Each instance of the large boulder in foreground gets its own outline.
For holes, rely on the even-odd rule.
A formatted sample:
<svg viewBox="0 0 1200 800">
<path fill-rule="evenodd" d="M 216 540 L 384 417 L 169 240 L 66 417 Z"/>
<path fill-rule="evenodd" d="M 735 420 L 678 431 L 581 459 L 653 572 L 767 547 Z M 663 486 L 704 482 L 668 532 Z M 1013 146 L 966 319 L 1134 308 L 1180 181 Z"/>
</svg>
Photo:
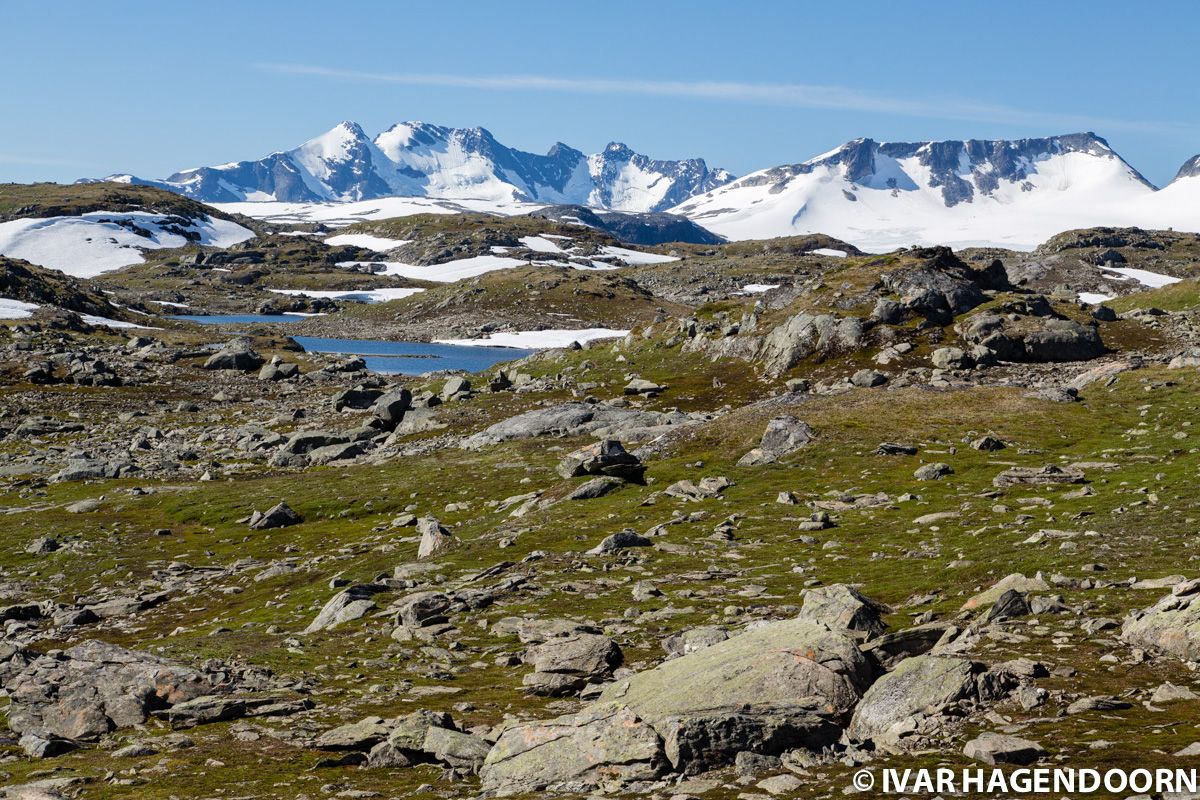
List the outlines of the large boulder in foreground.
<svg viewBox="0 0 1200 800">
<path fill-rule="evenodd" d="M 95 739 L 113 730 L 143 724 L 151 712 L 218 691 L 212 676 L 152 655 L 97 641 L 88 641 L 55 655 L 41 655 L 7 685 L 11 703 L 8 713 L 8 725 L 15 733 L 76 740 Z"/>
<path fill-rule="evenodd" d="M 1187 661 L 1200 661 L 1200 580 L 1191 580 L 1177 585 L 1175 590 L 1150 607 L 1134 613 L 1124 621 L 1121 636 L 1122 640 L 1132 645 L 1163 653 Z"/>
<path fill-rule="evenodd" d="M 773 755 L 798 747 L 819 748 L 839 738 L 841 726 L 871 681 L 872 666 L 849 636 L 812 620 L 794 619 L 766 624 L 608 686 L 596 705 L 627 709 L 653 727 L 663 739 L 665 755 L 675 769 L 691 774 L 731 763 L 738 752 L 747 751 Z"/>
<path fill-rule="evenodd" d="M 594 709 L 546 721 L 516 725 L 503 732 L 488 754 L 480 771 L 483 791 L 502 795 L 520 794 L 544 790 L 582 793 L 607 784 L 624 786 L 632 782 L 654 780 L 668 769 L 661 741 L 656 731 L 629 711 L 616 708 Z"/>
<path fill-rule="evenodd" d="M 869 689 L 856 709 L 847 731 L 848 738 L 857 741 L 872 741 L 878 746 L 893 750 L 905 736 L 928 732 L 929 722 L 937 724 L 943 711 L 954 704 L 973 705 L 983 700 L 995 699 L 1011 688 L 1012 677 L 1006 673 L 990 673 L 984 665 L 964 658 L 936 655 L 921 655 L 900 661 L 893 670 L 880 678 Z"/>
</svg>

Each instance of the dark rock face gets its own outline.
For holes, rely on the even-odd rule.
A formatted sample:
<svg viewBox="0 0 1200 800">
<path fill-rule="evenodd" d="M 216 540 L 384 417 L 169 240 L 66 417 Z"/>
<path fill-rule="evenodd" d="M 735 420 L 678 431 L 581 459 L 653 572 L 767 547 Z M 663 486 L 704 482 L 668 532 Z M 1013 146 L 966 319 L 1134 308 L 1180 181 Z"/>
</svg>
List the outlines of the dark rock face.
<svg viewBox="0 0 1200 800">
<path fill-rule="evenodd" d="M 623 242 L 638 245 L 653 245 L 674 242 L 701 244 L 720 244 L 724 239 L 683 216 L 662 212 L 610 212 L 596 211 L 581 205 L 554 205 L 532 212 L 530 216 L 564 222 L 576 222 L 607 232 Z"/>
<path fill-rule="evenodd" d="M 1194 177 L 1200 177 L 1200 155 L 1195 155 L 1183 164 L 1175 176 L 1172 182 L 1185 178 Z"/>
<path fill-rule="evenodd" d="M 938 324 L 947 324 L 957 315 L 975 308 L 986 300 L 984 289 L 1002 290 L 1010 288 L 1002 264 L 997 261 L 984 270 L 974 269 L 959 259 L 948 247 L 933 247 L 916 251 L 914 255 L 923 260 L 920 266 L 889 272 L 882 276 L 882 282 L 887 289 L 900 297 L 899 303 L 905 310 L 919 314 Z"/>
</svg>

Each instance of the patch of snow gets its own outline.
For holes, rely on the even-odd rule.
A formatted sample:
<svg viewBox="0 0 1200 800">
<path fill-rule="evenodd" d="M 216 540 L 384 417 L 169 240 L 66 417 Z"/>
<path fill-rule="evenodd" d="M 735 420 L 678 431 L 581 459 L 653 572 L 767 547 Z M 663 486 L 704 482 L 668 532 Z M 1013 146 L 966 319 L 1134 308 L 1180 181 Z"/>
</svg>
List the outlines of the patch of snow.
<svg viewBox="0 0 1200 800">
<path fill-rule="evenodd" d="M 1078 300 L 1083 303 L 1093 305 L 1097 305 L 1107 301 L 1113 299 L 1113 296 L 1099 293 L 1085 292 L 1078 293 Z"/>
<path fill-rule="evenodd" d="M 537 236 L 528 236 L 518 239 L 523 246 L 536 252 L 551 253 L 559 253 L 563 252 L 561 248 L 547 237 Z"/>
<path fill-rule="evenodd" d="M 764 293 L 774 289 L 779 288 L 780 284 L 748 284 L 742 287 L 742 291 L 748 293 Z"/>
<path fill-rule="evenodd" d="M 673 262 L 679 260 L 676 256 L 665 255 L 636 251 L 614 246 L 606 246 L 602 248 L 602 254 L 620 259 L 627 265 L 643 265 Z"/>
<path fill-rule="evenodd" d="M 372 303 L 377 303 L 404 298 L 425 291 L 421 288 L 386 288 L 342 291 L 330 290 L 282 289 L 268 289 L 268 291 L 285 295 L 318 298 L 324 298 Z"/>
<path fill-rule="evenodd" d="M 1179 282 L 1183 279 L 1134 268 L 1100 267 L 1100 269 L 1118 274 L 1128 279 L 1132 279 L 1145 286 L 1152 288 L 1158 288 Z"/>
<path fill-rule="evenodd" d="M 148 212 L 101 212 L 46 218 L 22 218 L 0 224 L 0 254 L 29 261 L 40 266 L 55 269 L 76 277 L 88 278 L 126 266 L 144 262 L 142 250 L 183 247 L 192 241 L 182 233 L 198 235 L 198 244 L 224 248 L 254 237 L 253 232 L 235 223 L 221 219 L 205 217 L 190 221 L 188 225 L 179 225 L 175 218 Z"/>
<path fill-rule="evenodd" d="M 327 238 L 323 241 L 327 244 L 336 246 L 347 245 L 373 250 L 377 252 L 384 252 L 407 244 L 412 240 L 399 240 L 367 234 L 339 234 Z"/>
<path fill-rule="evenodd" d="M 838 249 L 828 248 L 819 248 L 809 251 L 812 254 L 833 257 L 839 257 L 843 258 L 848 255 L 846 251 Z"/>
<path fill-rule="evenodd" d="M 527 266 L 529 262 L 519 259 L 488 255 L 450 261 L 441 264 L 424 266 L 407 264 L 400 262 L 339 262 L 338 266 L 364 266 L 374 264 L 382 264 L 385 269 L 379 274 L 444 283 L 449 283 L 484 274 L 488 272 L 520 266 Z"/>
<path fill-rule="evenodd" d="M 116 329 L 127 329 L 132 328 L 145 329 L 150 327 L 129 322 L 107 318 L 102 316 L 82 314 L 81 319 L 88 324 L 105 326 Z"/>
<path fill-rule="evenodd" d="M 0 298 L 0 319 L 7 320 L 24 319 L 32 317 L 33 313 L 42 307 L 37 304 L 8 298 Z M 112 328 L 147 328 L 148 326 L 139 325 L 134 323 L 87 314 L 80 314 L 80 318 L 85 322 L 92 325 L 102 325 Z"/>
<path fill-rule="evenodd" d="M 40 307 L 36 304 L 7 298 L 0 297 L 0 318 L 5 320 L 24 319 L 31 317 L 35 311 Z"/>
<path fill-rule="evenodd" d="M 551 329 L 539 331 L 531 331 L 495 333 L 486 338 L 474 339 L 437 339 L 436 343 L 455 345 L 522 348 L 531 349 L 564 348 L 575 342 L 582 344 L 598 339 L 619 338 L 628 335 L 629 331 L 603 328 L 590 329 Z"/>
</svg>

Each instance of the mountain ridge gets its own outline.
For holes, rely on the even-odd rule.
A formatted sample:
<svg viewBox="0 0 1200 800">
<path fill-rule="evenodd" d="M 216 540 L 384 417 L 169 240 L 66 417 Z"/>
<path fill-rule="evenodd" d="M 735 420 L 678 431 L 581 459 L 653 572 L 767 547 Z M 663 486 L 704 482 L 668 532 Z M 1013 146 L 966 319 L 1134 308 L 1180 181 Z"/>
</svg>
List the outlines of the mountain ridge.
<svg viewBox="0 0 1200 800">
<path fill-rule="evenodd" d="M 726 169 L 710 169 L 702 159 L 660 160 L 641 155 L 622 143 L 612 142 L 600 153 L 588 155 L 559 141 L 543 156 L 502 145 L 486 128 L 452 128 L 421 122 L 398 122 L 371 140 L 359 124 L 344 120 L 325 133 L 289 150 L 273 152 L 259 159 L 182 170 L 158 181 L 127 174 L 110 175 L 105 180 L 158 187 L 206 202 L 238 202 L 256 199 L 294 202 L 355 201 L 389 196 L 472 197 L 583 205 L 623 211 L 660 211 L 735 179 Z"/>
</svg>

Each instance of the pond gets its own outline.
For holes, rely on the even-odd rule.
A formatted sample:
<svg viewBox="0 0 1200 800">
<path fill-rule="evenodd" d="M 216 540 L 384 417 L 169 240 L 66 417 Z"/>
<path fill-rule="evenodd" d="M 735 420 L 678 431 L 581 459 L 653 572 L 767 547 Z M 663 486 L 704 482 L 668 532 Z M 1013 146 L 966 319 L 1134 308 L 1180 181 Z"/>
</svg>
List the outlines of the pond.
<svg viewBox="0 0 1200 800">
<path fill-rule="evenodd" d="M 437 370 L 459 370 L 469 372 L 482 372 L 501 362 L 522 358 L 535 351 L 513 348 L 451 345 L 420 342 L 398 342 L 294 336 L 294 340 L 308 352 L 345 354 L 361 356 L 372 371 L 388 374 L 417 374 Z"/>
<path fill-rule="evenodd" d="M 307 352 L 362 356 L 369 369 L 382 374 L 416 375 L 437 370 L 476 372 L 484 371 L 499 363 L 524 357 L 536 351 L 530 349 L 455 345 L 406 341 L 389 341 L 293 336 L 294 340 Z M 286 323 L 305 319 L 300 315 L 180 315 L 172 318 L 212 325 L 229 325 L 274 322 Z"/>
</svg>

